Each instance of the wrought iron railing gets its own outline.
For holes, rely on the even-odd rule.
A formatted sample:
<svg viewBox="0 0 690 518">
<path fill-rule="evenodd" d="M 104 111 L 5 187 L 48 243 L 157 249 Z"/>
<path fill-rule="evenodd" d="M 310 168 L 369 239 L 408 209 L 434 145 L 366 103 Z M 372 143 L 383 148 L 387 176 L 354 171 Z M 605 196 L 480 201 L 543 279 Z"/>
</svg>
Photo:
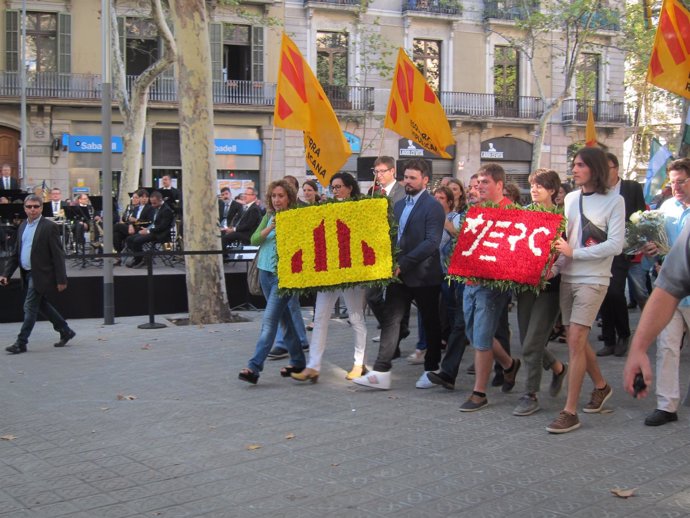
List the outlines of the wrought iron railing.
<svg viewBox="0 0 690 518">
<path fill-rule="evenodd" d="M 484 2 L 484 19 L 517 20 L 525 20 L 533 13 L 539 10 L 539 2 L 535 0 L 522 1 L 520 0 L 489 0 Z"/>
<path fill-rule="evenodd" d="M 458 15 L 462 14 L 462 6 L 458 0 L 403 0 L 402 12 L 416 12 L 451 15 Z"/>
<path fill-rule="evenodd" d="M 304 5 L 306 6 L 309 4 L 326 4 L 336 6 L 360 6 L 363 0 L 304 0 Z"/>
<path fill-rule="evenodd" d="M 622 102 L 567 99 L 562 104 L 562 121 L 585 122 L 587 121 L 589 107 L 591 107 L 595 118 L 595 122 L 620 123 L 628 123 L 628 117 L 625 110 L 625 104 Z"/>
<path fill-rule="evenodd" d="M 544 111 L 544 104 L 541 98 L 521 96 L 514 99 L 508 99 L 492 94 L 487 94 L 460 92 L 440 92 L 440 101 L 448 115 L 488 118 L 505 118 L 538 119 Z"/>
<path fill-rule="evenodd" d="M 370 111 L 374 111 L 374 88 L 370 87 L 353 86 L 323 85 L 324 90 L 333 108 L 337 110 L 347 110 Z"/>
</svg>

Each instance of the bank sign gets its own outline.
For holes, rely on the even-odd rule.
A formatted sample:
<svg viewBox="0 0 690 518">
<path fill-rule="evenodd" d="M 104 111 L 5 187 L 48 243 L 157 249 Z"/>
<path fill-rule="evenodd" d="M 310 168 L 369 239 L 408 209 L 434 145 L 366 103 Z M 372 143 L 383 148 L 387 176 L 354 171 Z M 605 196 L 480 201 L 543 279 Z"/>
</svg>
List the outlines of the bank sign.
<svg viewBox="0 0 690 518">
<path fill-rule="evenodd" d="M 103 148 L 101 136 L 88 136 L 70 135 L 69 137 L 68 148 L 69 152 L 80 153 L 101 153 Z M 111 149 L 112 153 L 122 153 L 123 149 L 123 144 L 122 137 L 116 136 L 111 137 Z"/>
<path fill-rule="evenodd" d="M 262 141 L 254 139 L 215 139 L 215 155 L 241 155 L 262 156 Z M 92 136 L 72 135 L 64 134 L 62 143 L 71 153 L 102 153 L 102 136 Z M 112 153 L 123 153 L 123 141 L 121 136 L 113 136 L 111 140 L 111 147 Z"/>
</svg>

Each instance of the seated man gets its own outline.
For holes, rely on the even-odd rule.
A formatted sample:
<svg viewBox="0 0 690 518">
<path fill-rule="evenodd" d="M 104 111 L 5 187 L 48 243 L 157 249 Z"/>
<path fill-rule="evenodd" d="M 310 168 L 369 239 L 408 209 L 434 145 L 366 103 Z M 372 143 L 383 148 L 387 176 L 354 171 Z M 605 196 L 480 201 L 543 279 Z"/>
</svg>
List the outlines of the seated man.
<svg viewBox="0 0 690 518">
<path fill-rule="evenodd" d="M 141 227 L 136 228 L 140 221 L 146 226 L 151 223 L 152 208 L 148 203 L 149 200 L 148 193 L 145 189 L 141 189 L 132 194 L 131 202 L 124 211 L 120 222 L 114 223 L 113 234 L 113 245 L 116 252 L 120 252 L 123 250 L 126 238 L 131 235 L 135 234 Z"/>
<path fill-rule="evenodd" d="M 93 222 L 94 211 L 89 198 L 87 194 L 83 193 L 77 197 L 75 207 L 79 209 L 76 213 L 79 215 L 72 223 L 72 231 L 75 244 L 77 248 L 83 251 L 86 242 L 85 237 L 90 230 Z"/>
<path fill-rule="evenodd" d="M 166 243 L 171 237 L 170 233 L 171 227 L 174 221 L 174 213 L 171 208 L 164 204 L 161 193 L 157 191 L 153 191 L 150 197 L 150 201 L 152 209 L 152 223 L 147 227 L 128 237 L 126 241 L 127 246 L 133 253 L 142 252 L 144 244 L 150 242 Z M 145 263 L 142 256 L 136 256 L 130 267 L 137 268 L 143 267 Z"/>
<path fill-rule="evenodd" d="M 247 187 L 244 194 L 245 204 L 242 211 L 238 216 L 233 226 L 229 228 L 229 232 L 225 233 L 222 238 L 222 245 L 224 249 L 229 246 L 234 242 L 238 242 L 249 245 L 251 236 L 261 221 L 262 215 L 260 208 L 256 205 L 256 193 L 255 189 L 251 187 Z"/>
</svg>

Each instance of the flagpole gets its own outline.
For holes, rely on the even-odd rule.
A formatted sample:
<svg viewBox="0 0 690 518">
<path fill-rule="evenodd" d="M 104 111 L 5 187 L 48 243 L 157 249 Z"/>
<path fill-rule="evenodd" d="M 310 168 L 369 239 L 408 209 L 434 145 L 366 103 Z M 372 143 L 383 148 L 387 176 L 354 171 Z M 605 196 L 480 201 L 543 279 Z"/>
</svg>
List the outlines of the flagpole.
<svg viewBox="0 0 690 518">
<path fill-rule="evenodd" d="M 268 186 L 270 184 L 272 179 L 272 168 L 274 155 L 275 141 L 275 123 L 272 127 L 271 144 L 271 150 L 270 154 L 268 172 L 266 189 Z M 285 131 L 283 136 L 284 148 L 285 146 Z M 263 201 L 266 202 L 266 200 Z"/>
</svg>

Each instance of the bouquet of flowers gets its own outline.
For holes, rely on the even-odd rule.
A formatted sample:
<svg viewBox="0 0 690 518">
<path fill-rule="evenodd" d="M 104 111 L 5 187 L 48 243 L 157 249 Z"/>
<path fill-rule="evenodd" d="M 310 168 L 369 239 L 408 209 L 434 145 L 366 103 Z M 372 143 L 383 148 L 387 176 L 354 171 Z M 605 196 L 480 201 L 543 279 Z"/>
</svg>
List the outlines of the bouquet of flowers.
<svg viewBox="0 0 690 518">
<path fill-rule="evenodd" d="M 654 210 L 647 211 L 638 211 L 632 214 L 626 224 L 626 230 L 625 234 L 626 242 L 624 253 L 628 255 L 633 255 L 639 253 L 642 247 L 649 242 L 653 242 L 657 245 L 659 254 L 663 255 L 667 254 L 670 248 L 668 237 L 665 230 L 665 218 L 661 212 Z"/>
</svg>

